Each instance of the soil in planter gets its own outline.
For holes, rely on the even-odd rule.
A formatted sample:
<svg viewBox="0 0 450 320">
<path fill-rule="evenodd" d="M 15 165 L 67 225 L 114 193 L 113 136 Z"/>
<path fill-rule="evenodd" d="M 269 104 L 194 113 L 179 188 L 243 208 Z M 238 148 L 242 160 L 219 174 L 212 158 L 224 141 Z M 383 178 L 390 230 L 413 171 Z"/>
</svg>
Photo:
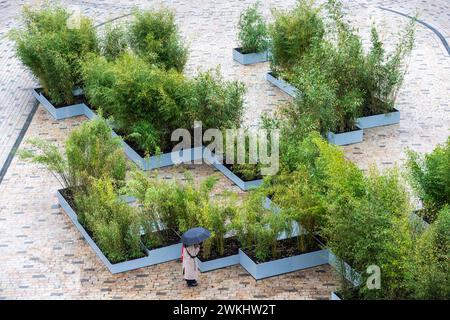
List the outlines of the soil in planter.
<svg viewBox="0 0 450 320">
<path fill-rule="evenodd" d="M 226 238 L 224 241 L 224 254 L 220 255 L 217 249 L 217 248 L 214 244 L 212 245 L 210 254 L 208 258 L 204 258 L 203 254 L 203 249 L 202 247 L 200 251 L 198 257 L 200 261 L 204 262 L 227 257 L 238 254 L 240 245 L 236 237 L 229 237 L 231 238 Z"/>
<path fill-rule="evenodd" d="M 169 141 L 167 146 L 166 147 L 162 149 L 160 154 L 152 154 L 148 155 L 146 151 L 141 149 L 137 143 L 133 140 L 132 139 L 128 139 L 127 137 L 130 133 L 125 132 L 124 130 L 114 129 L 114 132 L 120 136 L 121 136 L 124 141 L 141 157 L 144 158 L 148 156 L 155 156 L 167 153 L 171 153 L 176 145 L 179 144 L 179 141 L 175 142 Z M 191 148 L 192 148 L 196 147 L 192 143 Z M 193 135 L 193 133 L 190 134 Z"/>
<path fill-rule="evenodd" d="M 283 81 L 287 84 L 293 87 L 297 87 L 291 83 L 291 81 L 288 76 L 283 77 L 281 74 L 273 70 L 272 71 L 268 73 L 273 77 L 279 80 Z"/>
<path fill-rule="evenodd" d="M 59 191 L 64 198 L 72 209 L 76 212 L 76 209 L 74 195 L 74 190 L 71 188 L 60 189 Z"/>
<path fill-rule="evenodd" d="M 431 224 L 436 218 L 437 211 L 433 211 L 428 209 L 421 209 L 416 211 L 415 212 L 415 213 L 418 217 L 422 219 L 429 224 Z"/>
<path fill-rule="evenodd" d="M 362 112 L 364 117 L 377 115 L 384 114 L 383 112 L 379 113 L 373 113 L 371 109 L 381 110 L 386 109 L 387 105 L 386 103 L 381 100 L 376 98 L 375 101 L 372 102 L 372 108 L 367 107 L 367 106 L 363 108 Z M 385 113 L 397 111 L 393 108 L 391 110 L 387 110 Z M 376 108 L 373 108 L 373 105 L 376 105 Z"/>
<path fill-rule="evenodd" d="M 251 174 L 247 174 L 247 175 L 243 174 L 239 168 L 239 166 L 227 164 L 224 164 L 224 166 L 245 182 L 246 182 L 263 179 L 262 174 L 261 176 L 259 165 L 257 164 L 247 164 L 244 166 L 251 166 L 253 172 Z"/>
<path fill-rule="evenodd" d="M 361 130 L 362 129 L 358 128 L 356 125 L 352 127 L 347 127 L 343 129 L 345 130 L 330 131 L 335 134 L 340 134 L 353 132 Z"/>
<path fill-rule="evenodd" d="M 243 51 L 241 47 L 237 48 L 235 48 L 236 51 L 244 55 L 249 54 L 258 54 L 263 53 L 266 51 L 256 52 L 251 52 Z"/>
<path fill-rule="evenodd" d="M 272 261 L 290 257 L 302 254 L 313 252 L 321 249 L 320 245 L 316 241 L 314 245 L 308 248 L 308 249 L 303 251 L 299 250 L 298 245 L 298 237 L 295 237 L 286 239 L 282 240 L 279 240 L 278 243 L 277 253 L 276 257 L 270 256 L 264 260 L 258 260 L 256 257 L 254 248 L 248 249 L 242 249 L 245 253 L 249 257 L 256 263 L 258 264 Z"/>
<path fill-rule="evenodd" d="M 364 297 L 361 295 L 358 287 L 352 287 L 352 286 L 349 282 L 346 285 L 349 287 L 345 288 L 338 291 L 333 292 L 342 300 L 364 300 Z"/>
<path fill-rule="evenodd" d="M 148 249 L 149 250 L 153 250 L 169 246 L 180 243 L 180 238 L 178 234 L 172 230 L 167 230 L 163 231 L 159 231 L 152 233 L 160 239 L 160 242 L 156 245 L 150 243 L 149 244 L 144 234 L 141 238 L 142 242 L 145 244 Z"/>
<path fill-rule="evenodd" d="M 83 103 L 89 106 L 86 98 L 84 95 L 76 96 L 74 96 L 74 99 L 73 103 L 69 104 L 62 103 L 58 104 L 56 104 L 52 101 L 50 97 L 47 96 L 44 92 L 42 88 L 38 88 L 37 90 L 36 88 L 36 92 L 44 96 L 56 109 L 66 107 L 70 105 L 74 105 Z"/>
</svg>

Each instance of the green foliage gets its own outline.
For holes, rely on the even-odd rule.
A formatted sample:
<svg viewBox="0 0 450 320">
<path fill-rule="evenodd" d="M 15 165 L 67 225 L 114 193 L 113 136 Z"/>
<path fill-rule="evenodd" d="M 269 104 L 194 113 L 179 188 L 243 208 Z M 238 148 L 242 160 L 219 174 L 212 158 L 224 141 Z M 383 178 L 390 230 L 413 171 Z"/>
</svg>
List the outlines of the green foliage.
<svg viewBox="0 0 450 320">
<path fill-rule="evenodd" d="M 123 152 L 120 138 L 114 138 L 111 134 L 111 130 L 106 122 L 103 118 L 99 118 L 85 122 L 78 128 L 73 130 L 68 137 L 64 156 L 59 150 L 57 146 L 41 139 L 30 139 L 28 142 L 39 151 L 37 152 L 31 149 L 19 152 L 20 158 L 44 165 L 56 176 L 58 180 L 64 188 L 83 187 L 88 185 L 91 179 L 109 178 L 113 180 L 116 186 L 120 186 L 123 182 L 125 178 L 126 164 L 125 156 Z"/>
<path fill-rule="evenodd" d="M 104 110 L 106 114 L 113 116 L 116 127 L 120 133 L 139 144 L 140 148 L 147 153 L 154 154 L 169 147 L 169 140 L 171 132 L 179 127 L 184 128 L 188 125 L 187 120 L 183 115 L 184 107 L 189 100 L 190 90 L 189 83 L 183 75 L 174 70 L 165 71 L 148 64 L 143 60 L 134 54 L 127 52 L 112 62 L 108 62 L 102 57 L 90 57 L 83 66 L 83 71 L 85 82 L 85 92 L 91 104 L 95 107 Z"/>
<path fill-rule="evenodd" d="M 117 58 L 127 50 L 128 46 L 128 42 L 127 35 L 126 31 L 124 27 L 120 25 L 115 25 L 107 24 L 105 28 L 103 37 L 102 37 L 100 42 L 101 54 L 109 61 L 115 60 Z"/>
<path fill-rule="evenodd" d="M 239 30 L 239 35 L 238 35 L 240 47 L 241 47 L 242 53 L 252 53 L 263 52 L 267 50 L 269 45 L 268 40 L 267 27 L 263 17 L 258 11 L 260 2 L 256 2 L 256 3 L 250 6 L 241 13 L 238 26 Z"/>
<path fill-rule="evenodd" d="M 415 20 L 413 19 L 398 37 L 400 39 L 392 53 L 386 55 L 383 44 L 380 40 L 376 27 L 373 26 L 371 32 L 371 39 L 372 45 L 370 51 L 366 56 L 364 65 L 365 75 L 363 83 L 363 87 L 365 91 L 365 99 L 363 115 L 374 115 L 389 112 L 393 110 L 399 90 L 403 82 L 407 67 L 405 61 L 413 49 L 415 36 Z"/>
<path fill-rule="evenodd" d="M 260 153 L 259 149 L 260 143 L 264 143 L 264 141 L 260 141 L 260 137 L 258 133 L 253 132 L 247 129 L 240 129 L 235 131 L 236 136 L 227 136 L 226 130 L 222 132 L 223 140 L 223 150 L 216 150 L 216 153 L 223 154 L 223 162 L 231 166 L 232 171 L 245 181 L 250 181 L 252 180 L 261 179 L 261 171 L 262 165 L 259 161 L 258 157 Z M 267 141 L 270 145 L 270 135 L 267 139 Z M 244 143 L 240 144 L 241 139 L 243 139 Z"/>
<path fill-rule="evenodd" d="M 232 197 L 226 196 L 222 203 L 216 203 L 211 201 L 211 192 L 216 182 L 216 178 L 210 177 L 206 179 L 198 186 L 195 185 L 191 177 L 187 174 L 185 183 L 169 183 L 154 179 L 150 180 L 140 173 L 134 172 L 133 179 L 128 182 L 127 190 L 130 194 L 136 197 L 142 205 L 142 209 L 143 225 L 146 231 L 145 238 L 147 242 L 156 242 L 151 232 L 158 231 L 163 231 L 167 229 L 171 229 L 181 234 L 189 229 L 201 226 L 211 231 L 211 238 L 204 242 L 203 247 L 203 257 L 208 258 L 212 244 L 216 247 L 219 254 L 224 254 L 224 243 L 225 235 L 229 230 L 227 223 L 233 216 L 236 210 L 233 204 Z"/>
<path fill-rule="evenodd" d="M 114 187 L 114 181 L 105 178 L 93 181 L 84 193 L 78 193 L 75 197 L 75 201 L 77 210 L 78 218 L 81 224 L 91 233 L 94 240 L 111 263 L 116 263 L 131 259 L 142 257 L 143 254 L 141 250 L 139 218 L 135 209 L 120 199 Z"/>
<path fill-rule="evenodd" d="M 387 170 L 383 175 L 372 169 L 367 177 L 352 163 L 345 158 L 341 150 L 316 137 L 313 141 L 319 151 L 312 170 L 308 169 L 313 183 L 312 189 L 318 195 L 313 203 L 319 203 L 318 209 L 323 213 L 319 232 L 335 255 L 348 263 L 356 270 L 362 273 L 364 285 L 366 276 L 364 272 L 369 265 L 376 265 L 381 268 L 382 276 L 382 290 L 369 290 L 363 285 L 359 293 L 361 297 L 370 298 L 405 298 L 409 294 L 405 287 L 408 276 L 408 258 L 412 249 L 412 241 L 410 230 L 409 218 L 411 210 L 407 192 L 397 170 Z"/>
<path fill-rule="evenodd" d="M 360 297 L 371 299 L 379 298 L 400 299 L 408 297 L 409 293 L 406 287 L 409 271 L 409 257 L 412 250 L 412 241 L 409 222 L 410 210 L 409 199 L 397 170 L 387 171 L 382 175 L 373 170 L 365 178 L 357 168 L 349 169 L 353 165 L 347 164 L 347 170 L 342 170 L 340 165 L 336 165 L 330 160 L 325 170 L 326 176 L 326 209 L 327 213 L 325 222 L 321 232 L 334 254 L 360 272 L 363 276 L 362 285 L 359 289 Z M 382 285 L 380 290 L 368 290 L 365 284 L 366 278 L 365 269 L 372 264 L 380 267 Z M 348 160 L 343 160 L 343 164 Z"/>
<path fill-rule="evenodd" d="M 136 10 L 134 13 L 134 18 L 129 27 L 130 44 L 132 49 L 145 60 L 150 63 L 155 64 L 159 67 L 166 69 L 175 69 L 182 72 L 187 60 L 188 50 L 183 45 L 182 40 L 175 22 L 175 18 L 174 13 L 165 8 L 159 11 L 140 11 Z"/>
<path fill-rule="evenodd" d="M 304 54 L 316 43 L 320 42 L 325 32 L 324 24 L 320 15 L 320 8 L 315 8 L 313 0 L 299 0 L 297 5 L 292 11 L 273 11 L 274 21 L 270 26 L 269 30 L 272 41 L 272 72 L 280 73 L 289 78 L 292 68 L 302 60 Z"/>
<path fill-rule="evenodd" d="M 193 89 L 191 106 L 188 115 L 191 120 L 191 126 L 194 120 L 202 121 L 204 129 L 215 128 L 219 129 L 239 127 L 243 116 L 244 106 L 243 106 L 246 89 L 243 83 L 239 81 L 226 81 L 220 73 L 220 69 L 211 70 L 201 73 L 192 81 L 191 85 Z"/>
<path fill-rule="evenodd" d="M 295 25 L 296 9 L 284 14 L 275 14 L 276 21 L 272 26 L 274 64 L 273 70 L 297 88 L 300 93 L 295 101 L 289 104 L 281 114 L 286 120 L 286 131 L 289 136 L 303 135 L 312 130 L 318 130 L 324 135 L 329 131 L 339 133 L 354 130 L 357 117 L 386 113 L 392 110 L 406 71 L 405 61 L 413 48 L 414 40 L 414 20 L 410 23 L 400 35 L 400 40 L 391 54 L 386 54 L 375 27 L 372 31 L 372 47 L 366 55 L 363 50 L 361 40 L 354 29 L 345 20 L 341 2 L 337 0 L 327 0 L 323 12 L 327 14 L 326 27 L 319 16 L 320 8 L 314 9 L 311 2 L 302 1 L 303 15 L 309 17 L 311 24 L 305 23 L 290 30 L 287 26 Z M 302 30 L 309 30 L 308 35 L 307 47 L 301 50 L 289 43 L 297 36 L 304 35 Z M 281 54 L 283 50 L 287 52 L 294 47 L 295 58 L 287 59 L 291 55 Z M 322 30 L 316 32 L 321 36 L 313 36 L 313 30 Z M 291 35 L 293 29 L 297 32 L 295 36 Z"/>
<path fill-rule="evenodd" d="M 411 183 L 417 194 L 424 204 L 427 218 L 432 222 L 435 218 L 437 212 L 445 205 L 450 203 L 450 137 L 443 145 L 437 146 L 434 151 L 428 154 L 422 155 L 412 151 L 408 151 L 408 157 L 407 166 Z"/>
<path fill-rule="evenodd" d="M 419 240 L 411 266 L 413 270 L 413 276 L 411 280 L 411 286 L 414 298 L 421 299 L 433 299 L 448 300 L 450 296 L 450 263 L 449 259 L 450 255 L 450 207 L 444 206 L 437 215 L 437 219 L 424 233 Z"/>
<path fill-rule="evenodd" d="M 367 299 L 402 299 L 411 297 L 409 282 L 411 278 L 410 266 L 414 244 L 414 238 L 411 233 L 410 216 L 411 209 L 406 188 L 396 169 L 388 170 L 382 174 L 373 169 L 366 175 L 354 164 L 346 159 L 341 149 L 326 142 L 316 133 L 311 133 L 295 145 L 291 146 L 293 155 L 289 157 L 290 162 L 282 165 L 282 170 L 278 176 L 266 181 L 266 192 L 272 194 L 272 200 L 284 209 L 287 214 L 305 228 L 308 233 L 299 238 L 300 249 L 306 249 L 315 244 L 312 235 L 319 235 L 340 261 L 345 261 L 362 274 L 362 286 L 357 289 L 357 297 Z M 381 269 L 381 290 L 368 290 L 364 284 L 367 277 L 366 268 L 371 265 L 378 265 Z M 344 289 L 348 282 L 343 281 Z"/>
<path fill-rule="evenodd" d="M 46 166 L 48 170 L 52 173 L 61 185 L 65 188 L 74 187 L 79 183 L 74 171 L 70 170 L 66 159 L 59 149 L 57 145 L 52 144 L 45 140 L 37 138 L 32 138 L 27 140 L 27 143 L 40 152 L 37 152 L 32 149 L 25 149 L 19 150 L 18 154 L 21 160 L 28 160 L 34 163 Z"/>
<path fill-rule="evenodd" d="M 364 74 L 364 55 L 361 42 L 358 36 L 354 34 L 353 30 L 342 21 L 337 12 L 334 23 L 339 26 L 334 29 L 334 41 L 324 40 L 317 43 L 303 55 L 303 59 L 299 65 L 293 68 L 293 72 L 290 81 L 301 91 L 301 96 L 292 104 L 288 108 L 288 113 L 291 117 L 291 122 L 301 123 L 300 119 L 305 119 L 313 124 L 315 128 L 324 134 L 328 131 L 342 132 L 354 129 L 356 119 L 361 113 L 361 109 L 364 102 L 364 96 L 361 85 Z"/>
<path fill-rule="evenodd" d="M 104 110 L 106 114 L 113 116 L 117 130 L 129 140 L 133 141 L 143 151 L 150 156 L 170 149 L 173 143 L 170 141 L 171 133 L 178 128 L 192 128 L 195 121 L 203 121 L 203 128 L 225 128 L 239 126 L 243 111 L 243 95 L 246 88 L 238 81 L 225 81 L 218 71 L 214 72 L 210 71 L 199 74 L 195 79 L 188 79 L 182 74 L 175 70 L 163 70 L 149 64 L 131 52 L 126 52 L 113 62 L 109 62 L 103 57 L 90 56 L 83 65 L 83 71 L 85 82 L 85 92 L 91 104 L 95 107 Z"/>
<path fill-rule="evenodd" d="M 16 53 L 24 65 L 28 67 L 39 80 L 45 93 L 54 104 L 70 104 L 75 100 L 71 90 L 82 85 L 80 70 L 80 63 L 88 52 L 98 52 L 98 47 L 96 34 L 91 20 L 85 17 L 81 17 L 79 27 L 73 28 L 68 27 L 69 13 L 61 7 L 47 7 L 40 10 L 35 10 L 24 6 L 23 17 L 25 24 L 23 29 L 13 31 L 11 35 L 16 44 Z"/>
<path fill-rule="evenodd" d="M 275 213 L 272 211 L 263 207 L 263 202 L 265 197 L 265 193 L 259 190 L 250 193 L 243 206 L 236 214 L 232 222 L 232 227 L 243 249 L 249 250 L 253 251 L 257 260 L 261 262 L 277 258 L 279 253 L 278 242 L 278 237 L 284 233 L 288 235 L 292 233 L 292 219 L 283 211 Z"/>
<path fill-rule="evenodd" d="M 114 183 L 119 185 L 123 183 L 125 179 L 126 165 L 126 159 L 122 147 L 121 138 L 111 136 L 111 130 L 105 119 L 97 118 L 92 120 L 84 122 L 80 127 L 71 132 L 66 142 L 66 155 L 69 168 L 80 179 L 80 185 L 86 185 L 89 178 L 98 178 L 107 177 L 111 178 Z"/>
</svg>

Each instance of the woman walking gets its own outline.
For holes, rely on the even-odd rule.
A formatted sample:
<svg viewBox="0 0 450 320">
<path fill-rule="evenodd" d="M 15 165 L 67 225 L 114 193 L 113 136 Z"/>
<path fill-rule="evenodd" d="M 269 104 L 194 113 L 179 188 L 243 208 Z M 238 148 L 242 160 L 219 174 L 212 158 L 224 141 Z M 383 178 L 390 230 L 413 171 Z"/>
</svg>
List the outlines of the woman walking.
<svg viewBox="0 0 450 320">
<path fill-rule="evenodd" d="M 183 268 L 184 278 L 189 288 L 190 287 L 194 287 L 198 285 L 198 267 L 197 263 L 196 258 L 200 250 L 200 244 L 190 245 L 191 246 L 184 247 L 183 252 Z"/>
<path fill-rule="evenodd" d="M 200 249 L 200 244 L 211 236 L 211 233 L 207 230 L 201 227 L 196 227 L 185 232 L 181 237 L 183 245 L 182 258 L 184 279 L 186 280 L 188 287 L 195 287 L 199 284 L 197 282 L 198 276 L 198 266 L 196 258 L 199 253 Z"/>
</svg>

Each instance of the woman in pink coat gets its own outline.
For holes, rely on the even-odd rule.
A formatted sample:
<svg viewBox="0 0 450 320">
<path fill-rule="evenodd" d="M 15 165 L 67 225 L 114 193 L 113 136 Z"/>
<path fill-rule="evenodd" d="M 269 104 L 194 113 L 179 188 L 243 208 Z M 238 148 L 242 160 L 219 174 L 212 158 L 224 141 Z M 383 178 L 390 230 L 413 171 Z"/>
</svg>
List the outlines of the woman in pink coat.
<svg viewBox="0 0 450 320">
<path fill-rule="evenodd" d="M 197 263 L 196 258 L 200 250 L 200 244 L 196 244 L 194 245 L 186 246 L 183 250 L 183 267 L 184 279 L 186 280 L 188 287 L 194 287 L 198 285 L 197 281 L 198 277 L 198 267 Z"/>
</svg>

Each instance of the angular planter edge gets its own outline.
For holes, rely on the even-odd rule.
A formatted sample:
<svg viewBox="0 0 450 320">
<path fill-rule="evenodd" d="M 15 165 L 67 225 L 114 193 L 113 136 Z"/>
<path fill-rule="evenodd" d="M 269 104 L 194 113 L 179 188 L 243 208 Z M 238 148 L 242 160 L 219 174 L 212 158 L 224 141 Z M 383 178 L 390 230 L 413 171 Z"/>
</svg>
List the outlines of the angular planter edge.
<svg viewBox="0 0 450 320">
<path fill-rule="evenodd" d="M 134 162 L 142 170 L 147 171 L 188 162 L 199 160 L 203 159 L 203 146 L 199 147 L 191 148 L 153 156 L 149 157 L 142 157 L 131 147 L 122 139 L 122 144 L 124 151 L 128 158 Z M 119 136 L 118 134 L 112 131 L 113 136 Z"/>
<path fill-rule="evenodd" d="M 269 60 L 269 56 L 268 51 L 263 52 L 253 53 L 244 54 L 239 51 L 240 48 L 234 48 L 233 51 L 233 60 L 238 62 L 243 65 L 249 65 L 253 64 L 266 62 Z"/>
<path fill-rule="evenodd" d="M 147 266 L 155 265 L 179 259 L 181 258 L 182 245 L 180 241 L 180 243 L 160 248 L 148 250 L 146 247 L 145 251 L 148 256 L 146 259 L 147 261 Z"/>
<path fill-rule="evenodd" d="M 339 261 L 335 255 L 329 250 L 327 250 L 328 252 L 328 263 L 337 271 L 342 274 L 345 278 L 346 279 L 355 286 L 359 286 L 362 282 L 362 278 L 361 274 L 354 270 L 352 268 L 347 262 L 339 263 Z"/>
<path fill-rule="evenodd" d="M 233 255 L 226 257 L 216 259 L 207 261 L 201 261 L 200 259 L 196 258 L 198 267 L 201 272 L 207 272 L 220 269 L 231 266 L 236 265 L 240 263 L 240 258 L 239 254 L 235 254 L 237 255 Z"/>
<path fill-rule="evenodd" d="M 281 233 L 278 237 L 278 240 L 283 240 L 289 238 L 298 236 L 302 234 L 306 234 L 308 232 L 296 221 L 292 221 L 292 231 L 289 235 L 285 232 Z M 270 210 L 276 214 L 280 212 L 281 208 L 277 205 L 273 203 L 271 199 L 267 196 L 263 201 L 263 207 L 266 209 Z"/>
<path fill-rule="evenodd" d="M 224 175 L 241 189 L 245 191 L 256 188 L 262 185 L 264 179 L 260 179 L 249 181 L 244 181 L 236 175 L 218 160 L 216 156 L 208 149 L 204 147 L 204 157 L 210 164 Z"/>
<path fill-rule="evenodd" d="M 83 115 L 85 114 L 85 107 L 86 107 L 84 103 L 67 106 L 58 108 L 54 107 L 50 101 L 42 94 L 38 93 L 36 89 L 32 89 L 32 94 L 39 102 L 51 115 L 55 120 L 60 120 L 72 117 Z"/>
<path fill-rule="evenodd" d="M 203 146 L 167 153 L 146 158 L 142 157 L 124 141 L 121 141 L 125 152 L 129 159 L 139 166 L 139 168 L 145 171 L 151 170 L 197 160 L 203 160 Z M 43 95 L 38 93 L 34 88 L 32 94 L 44 107 L 52 116 L 56 120 L 60 120 L 76 116 L 85 115 L 87 118 L 92 119 L 96 118 L 97 116 L 93 110 L 83 103 L 65 107 L 55 108 Z M 113 136 L 118 136 L 113 130 L 112 132 Z"/>
<path fill-rule="evenodd" d="M 143 158 L 139 155 L 130 147 L 124 142 L 125 146 L 126 144 L 125 150 L 127 154 L 134 162 L 138 163 L 138 162 L 142 163 L 141 169 L 145 171 L 185 163 L 203 159 L 203 146 L 186 149 L 181 150 L 154 156 L 146 158 Z"/>
<path fill-rule="evenodd" d="M 327 138 L 329 143 L 340 146 L 348 145 L 362 142 L 363 140 L 363 131 L 361 128 L 357 128 L 359 129 L 353 131 L 341 133 L 335 134 L 337 133 L 329 132 L 327 134 Z"/>
<path fill-rule="evenodd" d="M 332 292 L 331 295 L 330 300 L 338 301 L 339 299 L 339 301 L 342 300 L 337 294 L 336 292 Z"/>
<path fill-rule="evenodd" d="M 400 121 L 400 113 L 397 109 L 393 109 L 396 110 L 388 113 L 363 117 L 358 118 L 356 122 L 359 128 L 364 129 L 372 128 L 377 127 L 389 125 L 398 124 Z"/>
<path fill-rule="evenodd" d="M 298 89 L 281 79 L 275 77 L 272 73 L 273 72 L 268 72 L 266 75 L 266 80 L 268 81 L 290 96 L 294 98 L 298 95 L 299 92 Z"/>
<path fill-rule="evenodd" d="M 258 264 L 253 261 L 239 248 L 240 263 L 252 276 L 256 280 L 258 280 L 270 277 L 305 269 L 329 263 L 328 262 L 328 250 L 320 250 L 295 256 Z"/>
<path fill-rule="evenodd" d="M 94 252 L 112 274 L 115 274 L 133 270 L 149 266 L 154 264 L 175 260 L 181 256 L 181 244 L 171 246 L 147 252 L 153 256 L 149 256 L 131 260 L 114 264 L 111 263 L 96 244 L 83 227 L 78 221 L 76 213 L 58 190 L 57 192 L 57 196 L 60 205 L 78 230 Z M 174 255 L 168 256 L 164 259 L 161 259 L 161 255 L 166 252 L 175 252 L 175 246 L 178 253 L 178 257 L 174 258 Z"/>
</svg>

